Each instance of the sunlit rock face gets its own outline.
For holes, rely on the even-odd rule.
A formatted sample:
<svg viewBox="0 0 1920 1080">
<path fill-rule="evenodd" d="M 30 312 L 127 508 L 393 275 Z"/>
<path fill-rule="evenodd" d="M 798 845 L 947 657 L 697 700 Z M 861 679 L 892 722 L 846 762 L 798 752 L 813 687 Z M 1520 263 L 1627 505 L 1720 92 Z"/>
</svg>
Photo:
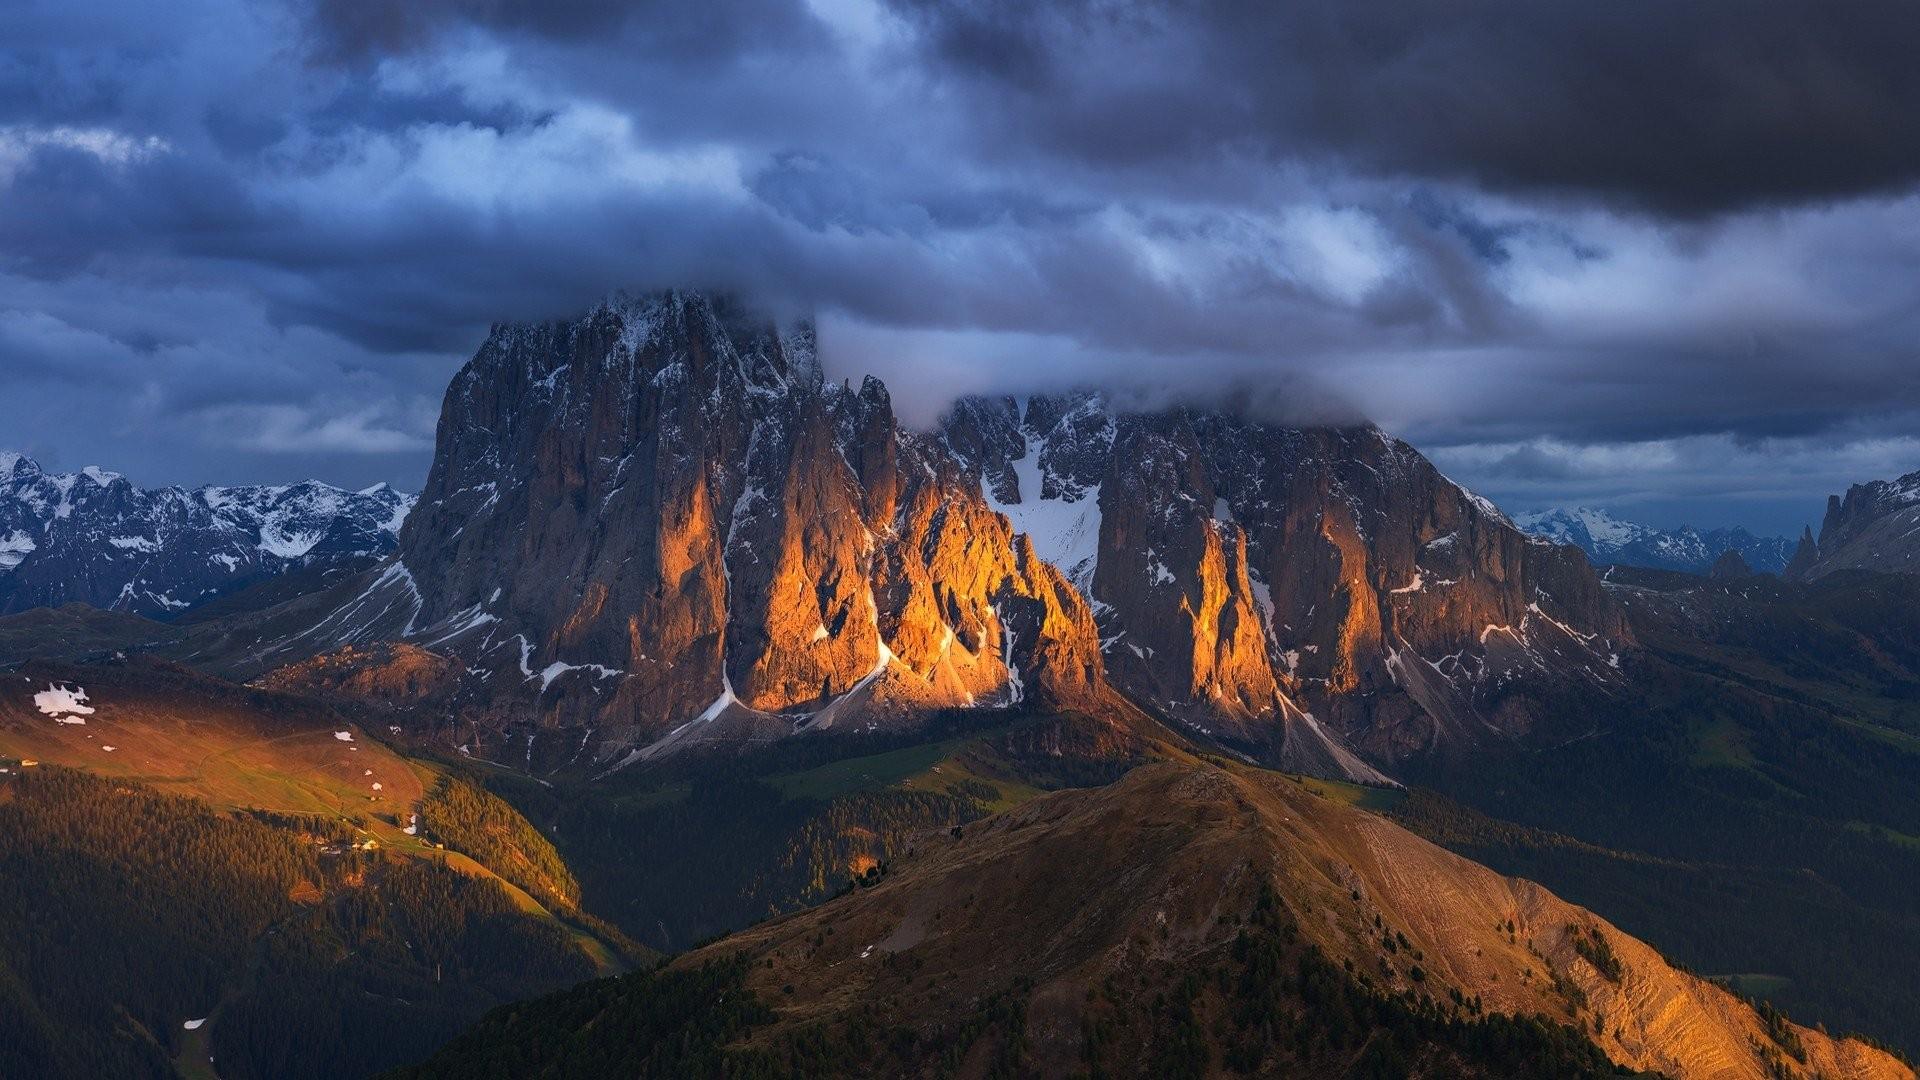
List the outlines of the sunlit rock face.
<svg viewBox="0 0 1920 1080">
<path fill-rule="evenodd" d="M 1452 483 L 1412 448 L 1370 426 L 1300 429 L 1222 413 L 1175 409 L 1149 414 L 1113 413 L 1098 393 L 1069 398 L 962 402 L 947 419 L 947 442 L 1036 529 L 1036 543 L 1084 584 L 1098 616 L 1111 678 L 1135 700 L 1202 733 L 1289 765 L 1322 772 L 1347 757 L 1329 724 L 1385 762 L 1439 746 L 1525 732 L 1533 717 L 1509 692 L 1540 676 L 1614 685 L 1628 630 L 1577 550 L 1527 538 L 1488 503 Z"/>
<path fill-rule="evenodd" d="M 871 379 L 858 389 L 823 384 L 808 326 L 780 328 L 721 300 L 693 293 L 612 300 L 576 323 L 498 328 L 450 387 L 418 520 L 401 537 L 412 637 L 472 656 L 475 669 L 562 726 L 594 727 L 604 739 L 639 748 L 689 724 L 728 720 L 768 729 L 898 722 L 934 708 L 1007 704 L 1028 695 L 1100 701 L 1108 691 L 1091 613 L 1083 596 L 1017 538 L 936 440 L 899 431 L 884 386 Z"/>
<path fill-rule="evenodd" d="M 1405 755 L 1525 731 L 1532 719 L 1515 689 L 1544 679 L 1610 685 L 1627 633 L 1577 551 L 1527 539 L 1489 505 L 1449 482 L 1413 449 L 1369 426 L 1301 430 L 1219 412 L 1117 410 L 1103 393 L 959 400 L 932 432 L 902 430 L 883 384 L 826 385 L 809 325 L 780 326 L 733 301 L 692 292 L 614 298 L 574 322 L 497 327 L 447 391 L 433 469 L 392 563 L 333 597 L 331 609 L 275 659 L 376 640 L 402 640 L 461 660 L 460 714 L 525 747 L 528 761 L 602 769 L 696 745 L 921 723 L 936 710 L 1023 705 L 1084 713 L 1139 709 L 1236 753 L 1303 771 L 1372 780 Z"/>
</svg>

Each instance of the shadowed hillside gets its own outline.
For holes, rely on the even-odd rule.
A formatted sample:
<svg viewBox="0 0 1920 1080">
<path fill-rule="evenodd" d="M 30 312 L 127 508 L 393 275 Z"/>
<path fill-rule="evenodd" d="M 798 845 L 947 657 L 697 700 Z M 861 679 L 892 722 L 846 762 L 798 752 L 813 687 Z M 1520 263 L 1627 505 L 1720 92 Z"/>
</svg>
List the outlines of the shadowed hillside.
<svg viewBox="0 0 1920 1080">
<path fill-rule="evenodd" d="M 712 1075 L 1274 1075 L 1581 1076 L 1636 1069 L 1682 1076 L 1912 1076 L 1891 1056 L 1762 1015 L 1724 990 L 1671 968 L 1646 946 L 1532 883 L 1504 878 L 1281 776 L 1200 765 L 1146 765 L 1108 788 L 1048 795 L 985 822 L 924 837 L 911 853 L 867 876 L 849 897 L 751 929 L 679 958 L 666 974 L 605 982 L 495 1013 L 428 1063 L 396 1077 Z"/>
</svg>

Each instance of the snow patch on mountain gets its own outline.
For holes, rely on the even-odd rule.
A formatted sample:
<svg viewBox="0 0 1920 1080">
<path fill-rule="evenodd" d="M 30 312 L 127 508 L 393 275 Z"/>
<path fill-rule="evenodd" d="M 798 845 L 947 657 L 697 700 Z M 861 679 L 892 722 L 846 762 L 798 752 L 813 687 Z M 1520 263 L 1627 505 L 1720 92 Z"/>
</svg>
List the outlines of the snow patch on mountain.
<svg viewBox="0 0 1920 1080">
<path fill-rule="evenodd" d="M 261 551 L 286 559 L 296 559 L 308 553 L 320 539 L 323 534 L 317 530 L 289 534 L 280 531 L 279 522 L 263 523 L 259 545 Z"/>
<path fill-rule="evenodd" d="M 1032 416 L 1029 398 L 1018 401 L 1025 451 L 1011 463 L 1017 485 L 1011 500 L 1000 499 L 991 483 L 982 483 L 983 490 L 991 507 L 1009 518 L 1014 532 L 1029 535 L 1038 556 L 1061 571 L 1088 595 L 1097 559 L 1101 522 L 1098 484 L 1082 485 L 1057 471 L 1048 470 L 1043 459 L 1053 432 L 1038 432 L 1027 418 Z"/>
<path fill-rule="evenodd" d="M 89 699 L 84 688 L 49 682 L 48 688 L 33 695 L 35 706 L 42 713 L 63 724 L 84 724 L 82 717 L 95 714 L 96 709 L 86 703 Z"/>
<path fill-rule="evenodd" d="M 10 571 L 16 567 L 38 547 L 31 536 L 23 530 L 15 529 L 0 536 L 0 572 Z"/>
</svg>

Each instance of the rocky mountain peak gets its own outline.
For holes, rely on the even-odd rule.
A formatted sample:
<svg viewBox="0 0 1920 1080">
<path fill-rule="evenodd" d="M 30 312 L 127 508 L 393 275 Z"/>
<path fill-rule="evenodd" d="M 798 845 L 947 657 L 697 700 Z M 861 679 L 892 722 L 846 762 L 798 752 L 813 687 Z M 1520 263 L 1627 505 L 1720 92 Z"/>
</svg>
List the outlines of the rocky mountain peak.
<svg viewBox="0 0 1920 1080">
<path fill-rule="evenodd" d="M 1708 576 L 1718 580 L 1736 580 L 1753 576 L 1753 570 L 1738 551 L 1728 550 L 1718 557 L 1709 570 Z"/>
<path fill-rule="evenodd" d="M 141 489 L 120 474 L 91 465 L 76 473 L 50 474 L 20 454 L 0 454 L 0 613 L 74 602 L 161 618 L 178 616 L 200 604 L 291 570 L 374 559 L 389 554 L 413 499 L 384 486 L 355 494 L 313 480 L 296 485 Z"/>
<path fill-rule="evenodd" d="M 1393 752 L 1484 732 L 1474 695 L 1507 681 L 1508 664 L 1538 662 L 1541 642 L 1487 648 L 1489 628 L 1514 627 L 1531 638 L 1581 623 L 1598 631 L 1568 647 L 1585 655 L 1597 641 L 1624 641 L 1624 628 L 1576 559 L 1526 541 L 1494 507 L 1447 480 L 1409 446 L 1371 427 L 1288 428 L 1225 412 L 1178 406 L 1147 412 L 1117 410 L 1105 394 L 1089 391 L 1059 397 L 973 398 L 956 403 L 942 423 L 942 439 L 1000 510 L 1085 591 L 1099 616 L 1102 640 L 1115 681 L 1133 698 L 1211 738 L 1326 769 L 1341 740 L 1325 735 L 1342 727 Z M 1406 713 L 1446 727 L 1387 736 L 1375 722 L 1380 697 L 1425 699 Z M 1519 569 L 1531 566 L 1556 584 L 1515 589 Z M 1447 659 L 1448 670 L 1399 662 L 1414 654 Z M 1356 709 L 1369 712 L 1332 725 L 1314 718 Z M 1610 644 L 1594 671 L 1618 661 Z"/>
<path fill-rule="evenodd" d="M 1803 580 L 1818 560 L 1818 546 L 1811 528 L 1806 527 L 1788 564 L 1783 571 L 1783 576 L 1791 580 Z"/>
<path fill-rule="evenodd" d="M 0 451 L 0 483 L 7 483 L 26 476 L 37 475 L 41 472 L 40 466 L 30 458 L 18 451 Z"/>
<path fill-rule="evenodd" d="M 1811 580 L 1846 568 L 1902 573 L 1920 572 L 1920 484 L 1920 470 L 1890 481 L 1883 480 L 1850 486 L 1844 496 L 1830 495 L 1819 535 L 1808 559 L 1796 557 L 1792 576 L 1800 580 Z"/>
<path fill-rule="evenodd" d="M 1577 552 L 1528 540 L 1488 503 L 1447 480 L 1412 448 L 1370 426 L 1295 429 L 1191 407 L 1122 409 L 1103 391 L 959 399 L 930 433 L 901 429 L 882 381 L 824 385 L 813 331 L 724 296 L 668 292 L 615 296 L 570 322 L 498 326 L 448 388 L 432 471 L 393 565 L 362 582 L 310 633 L 253 658 L 261 666 L 354 641 L 403 640 L 458 656 L 470 676 L 465 714 L 485 737 L 525 741 L 528 760 L 600 770 L 699 745 L 920 722 L 934 709 L 1050 706 L 1093 715 L 1138 708 L 1235 752 L 1307 771 L 1380 781 L 1376 763 L 1526 729 L 1525 688 L 1543 678 L 1612 683 L 1626 628 Z"/>
</svg>

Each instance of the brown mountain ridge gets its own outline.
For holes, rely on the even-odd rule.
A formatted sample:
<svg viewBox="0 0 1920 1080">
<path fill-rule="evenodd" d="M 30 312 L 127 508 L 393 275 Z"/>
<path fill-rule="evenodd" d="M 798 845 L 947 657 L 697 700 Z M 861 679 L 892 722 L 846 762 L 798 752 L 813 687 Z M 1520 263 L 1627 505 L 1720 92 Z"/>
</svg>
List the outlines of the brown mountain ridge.
<svg viewBox="0 0 1920 1080">
<path fill-rule="evenodd" d="M 752 928 L 678 958 L 666 974 L 600 983 L 498 1013 L 409 1076 L 663 1075 L 668 1063 L 715 1075 L 1347 1075 L 1385 1066 L 1387 1075 L 1593 1075 L 1617 1069 L 1688 1077 L 1912 1077 L 1912 1071 L 1880 1050 L 1790 1024 L 1664 962 L 1652 949 L 1533 883 L 1498 875 L 1281 775 L 1199 762 L 1145 765 L 1107 788 L 1057 793 L 958 831 L 933 834 L 851 896 Z M 666 1024 L 673 1000 L 660 989 L 700 983 L 745 989 L 728 1010 L 707 1003 L 684 1028 Z M 650 1021 L 626 1006 L 645 999 Z M 698 1044 L 711 1056 L 678 1056 Z"/>
</svg>

